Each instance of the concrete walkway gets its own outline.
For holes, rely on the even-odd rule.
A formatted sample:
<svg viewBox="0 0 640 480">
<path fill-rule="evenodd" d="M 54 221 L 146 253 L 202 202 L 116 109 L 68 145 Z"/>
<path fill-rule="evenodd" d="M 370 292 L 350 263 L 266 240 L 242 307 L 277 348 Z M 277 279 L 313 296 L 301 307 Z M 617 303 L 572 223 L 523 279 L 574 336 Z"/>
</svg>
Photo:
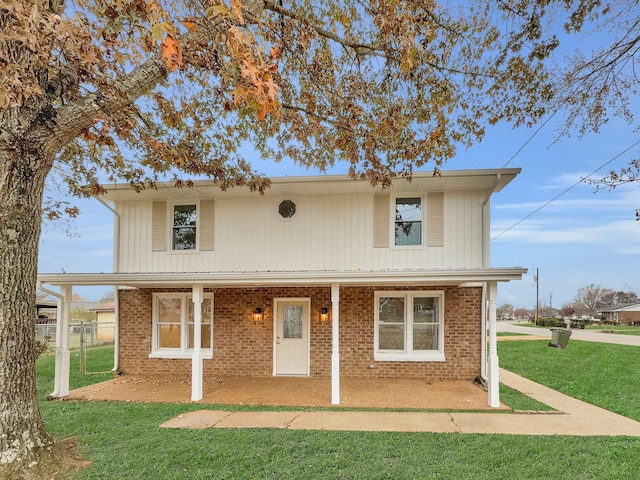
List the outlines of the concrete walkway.
<svg viewBox="0 0 640 480">
<path fill-rule="evenodd" d="M 636 346 L 640 346 L 640 336 L 630 335 L 626 335 L 611 333 L 605 333 L 595 330 L 572 329 L 570 340 L 576 340 Z M 508 322 L 497 322 L 497 332 L 507 332 L 527 334 L 551 339 L 551 332 L 549 328 L 530 327 L 522 326 Z M 605 330 L 607 327 L 603 327 Z"/>
<path fill-rule="evenodd" d="M 501 368 L 500 381 L 504 384 L 554 408 L 557 412 L 537 413 L 515 413 L 411 412 L 385 411 L 370 412 L 358 411 L 294 411 L 236 412 L 217 410 L 202 410 L 183 414 L 162 424 L 166 428 L 274 428 L 304 430 L 378 431 L 457 433 L 511 434 L 523 435 L 640 436 L 640 423 L 565 395 L 512 373 Z"/>
</svg>

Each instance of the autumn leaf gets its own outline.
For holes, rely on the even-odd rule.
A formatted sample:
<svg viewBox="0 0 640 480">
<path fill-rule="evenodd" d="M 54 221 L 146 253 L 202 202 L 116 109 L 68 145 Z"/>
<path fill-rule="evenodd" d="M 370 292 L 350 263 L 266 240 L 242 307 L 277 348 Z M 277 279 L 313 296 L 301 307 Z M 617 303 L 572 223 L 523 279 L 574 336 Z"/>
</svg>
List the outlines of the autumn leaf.
<svg viewBox="0 0 640 480">
<path fill-rule="evenodd" d="M 224 3 L 222 4 L 218 4 L 208 7 L 206 11 L 207 17 L 212 19 L 216 17 L 222 15 L 223 17 L 227 17 L 231 15 L 228 8 Z"/>
<path fill-rule="evenodd" d="M 280 56 L 281 50 L 280 46 L 275 46 L 270 48 L 269 56 L 270 60 L 274 60 Z"/>
<path fill-rule="evenodd" d="M 182 64 L 182 51 L 181 47 L 179 43 L 174 37 L 169 35 L 163 41 L 161 46 L 162 50 L 162 54 L 166 61 L 168 69 L 172 72 L 178 69 Z"/>
<path fill-rule="evenodd" d="M 166 30 L 166 25 L 163 21 L 162 23 L 157 23 L 151 26 L 151 36 L 152 40 L 157 41 L 161 41 L 165 35 L 167 28 Z"/>
<path fill-rule="evenodd" d="M 196 30 L 197 26 L 195 19 L 191 18 L 186 18 L 181 22 L 189 31 L 193 31 Z"/>
</svg>

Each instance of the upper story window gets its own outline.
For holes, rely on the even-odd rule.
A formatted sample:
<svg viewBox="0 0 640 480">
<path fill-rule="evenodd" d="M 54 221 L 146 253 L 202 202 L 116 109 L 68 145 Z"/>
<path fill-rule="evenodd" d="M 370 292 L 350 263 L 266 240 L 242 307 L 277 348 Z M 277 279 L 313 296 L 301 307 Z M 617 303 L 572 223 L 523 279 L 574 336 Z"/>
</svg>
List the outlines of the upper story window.
<svg viewBox="0 0 640 480">
<path fill-rule="evenodd" d="M 190 205 L 173 205 L 172 245 L 173 250 L 196 250 L 196 235 L 197 211 L 195 203 Z"/>
<path fill-rule="evenodd" d="M 422 199 L 419 197 L 397 197 L 395 200 L 395 245 L 400 246 L 416 246 L 422 245 Z"/>
<path fill-rule="evenodd" d="M 444 361 L 444 291 L 393 291 L 391 292 L 376 292 L 375 298 L 376 306 L 375 312 L 374 357 L 376 361 Z"/>
<path fill-rule="evenodd" d="M 151 207 L 152 252 L 179 252 L 190 253 L 210 251 L 214 250 L 214 221 L 215 203 L 213 199 L 202 199 L 176 203 L 165 201 L 153 201 Z"/>
</svg>

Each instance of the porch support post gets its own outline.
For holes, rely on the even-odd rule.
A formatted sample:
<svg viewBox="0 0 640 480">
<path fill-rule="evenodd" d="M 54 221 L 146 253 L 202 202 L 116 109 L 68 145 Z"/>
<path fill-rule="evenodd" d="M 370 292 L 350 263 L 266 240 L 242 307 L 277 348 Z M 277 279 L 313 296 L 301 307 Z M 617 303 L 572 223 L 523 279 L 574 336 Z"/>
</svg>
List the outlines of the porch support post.
<svg viewBox="0 0 640 480">
<path fill-rule="evenodd" d="M 61 286 L 60 295 L 58 299 L 56 329 L 56 352 L 55 361 L 54 390 L 50 396 L 54 398 L 64 397 L 69 394 L 70 357 L 69 344 L 69 327 L 71 314 L 72 286 L 68 285 Z"/>
<path fill-rule="evenodd" d="M 488 372 L 489 388 L 488 403 L 490 407 L 497 408 L 500 406 L 499 390 L 499 362 L 497 350 L 496 308 L 497 290 L 497 282 L 488 282 L 487 289 L 487 303 L 489 327 L 489 351 Z"/>
<path fill-rule="evenodd" d="M 336 405 L 340 403 L 340 366 L 339 343 L 339 303 L 340 299 L 339 290 L 339 284 L 335 283 L 331 285 L 332 315 L 332 343 L 331 366 L 331 403 Z"/>
<path fill-rule="evenodd" d="M 194 318 L 194 345 L 192 359 L 192 386 L 191 401 L 200 401 L 203 397 L 203 362 L 201 348 L 202 314 L 203 288 L 203 284 L 194 284 L 192 288 L 192 294 Z"/>
</svg>

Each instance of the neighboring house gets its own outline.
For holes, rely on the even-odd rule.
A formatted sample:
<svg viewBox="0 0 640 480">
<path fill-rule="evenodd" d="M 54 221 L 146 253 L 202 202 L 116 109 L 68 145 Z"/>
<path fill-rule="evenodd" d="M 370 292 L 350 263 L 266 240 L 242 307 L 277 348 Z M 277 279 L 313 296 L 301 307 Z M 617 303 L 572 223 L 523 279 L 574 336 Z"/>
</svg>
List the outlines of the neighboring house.
<svg viewBox="0 0 640 480">
<path fill-rule="evenodd" d="M 602 309 L 601 314 L 602 322 L 607 323 L 625 325 L 640 325 L 640 303 L 636 303 L 634 304 L 623 304 Z"/>
<path fill-rule="evenodd" d="M 96 331 L 96 339 L 99 343 L 113 341 L 114 339 L 114 328 L 116 320 L 116 302 L 108 302 L 99 304 L 89 310 L 96 313 L 96 322 L 97 326 Z"/>
<path fill-rule="evenodd" d="M 56 315 L 57 303 L 56 301 L 38 300 L 36 303 L 36 323 L 47 323 L 51 321 L 54 322 L 56 321 Z"/>
<path fill-rule="evenodd" d="M 399 178 L 387 190 L 343 176 L 275 177 L 264 196 L 242 187 L 223 191 L 212 181 L 197 181 L 192 188 L 175 188 L 168 183 L 139 193 L 127 185 L 110 185 L 100 199 L 115 215 L 114 273 L 40 274 L 39 281 L 61 287 L 62 299 L 72 298 L 72 286 L 119 285 L 117 305 L 116 369 L 127 374 L 151 374 L 192 375 L 192 401 L 202 399 L 203 378 L 218 375 L 257 376 L 306 376 L 331 378 L 333 403 L 340 403 L 340 377 L 452 379 L 472 380 L 481 375 L 489 380 L 489 405 L 499 407 L 498 368 L 495 328 L 497 283 L 521 279 L 525 268 L 491 268 L 489 259 L 490 199 L 519 173 L 519 168 L 414 174 L 411 182 Z M 53 396 L 65 396 L 68 392 L 68 351 L 60 338 L 57 368 L 60 373 Z M 486 351 L 486 328 L 490 329 L 489 356 Z"/>
</svg>

